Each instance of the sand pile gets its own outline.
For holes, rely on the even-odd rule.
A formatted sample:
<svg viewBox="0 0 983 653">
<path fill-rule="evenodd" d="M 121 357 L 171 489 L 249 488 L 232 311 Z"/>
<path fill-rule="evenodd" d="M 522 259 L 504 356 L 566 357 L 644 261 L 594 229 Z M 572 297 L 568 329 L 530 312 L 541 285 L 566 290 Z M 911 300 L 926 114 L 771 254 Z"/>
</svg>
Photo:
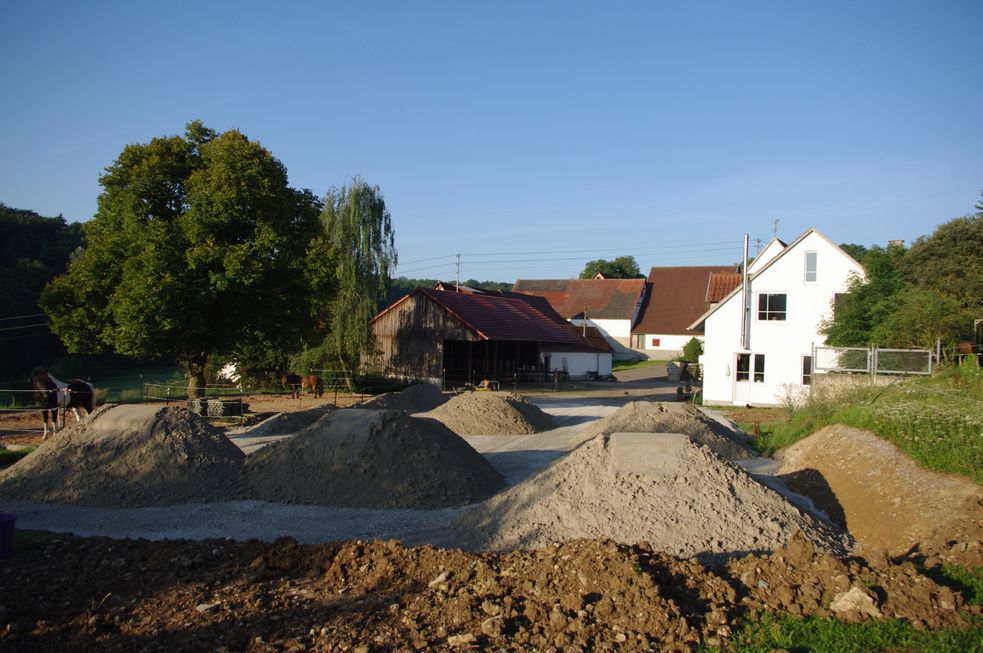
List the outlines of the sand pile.
<svg viewBox="0 0 983 653">
<path fill-rule="evenodd" d="M 436 409 L 425 415 L 437 420 L 456 433 L 462 435 L 515 435 L 536 433 L 552 429 L 556 426 L 551 417 L 521 395 L 514 393 L 488 392 L 479 391 L 460 394 Z"/>
<path fill-rule="evenodd" d="M 711 560 L 719 554 L 770 551 L 786 543 L 799 528 L 824 551 L 845 552 L 851 541 L 836 527 L 805 514 L 774 491 L 757 482 L 743 470 L 681 434 L 616 434 L 593 438 L 522 483 L 459 516 L 452 525 L 469 549 L 506 550 L 547 544 L 580 538 L 610 538 L 623 543 L 650 542 L 656 549 L 684 557 L 701 556 Z"/>
<path fill-rule="evenodd" d="M 50 438 L 21 461 L 0 473 L 0 495 L 36 501 L 105 506 L 143 506 L 224 500 L 235 497 L 243 454 L 221 431 L 185 409 L 155 405 L 103 406 L 90 417 Z"/>
<path fill-rule="evenodd" d="M 325 415 L 337 409 L 334 404 L 325 404 L 299 411 L 278 413 L 250 427 L 229 429 L 225 432 L 231 437 L 241 436 L 250 437 L 255 437 L 290 434 L 295 433 L 312 424 Z"/>
<path fill-rule="evenodd" d="M 688 435 L 696 443 L 705 445 L 719 455 L 729 460 L 739 460 L 758 457 L 758 453 L 749 446 L 747 436 L 741 432 L 733 429 L 707 415 L 697 408 L 686 403 L 672 402 L 634 401 L 626 404 L 615 413 L 592 424 L 584 432 L 584 437 L 621 432 L 644 433 L 680 433 Z"/>
<path fill-rule="evenodd" d="M 248 457 L 243 468 L 243 478 L 250 496 L 265 501 L 316 505 L 385 508 L 431 508 L 464 505 L 485 499 L 502 487 L 504 481 L 488 462 L 462 439 L 434 420 L 409 416 L 406 412 L 346 409 L 330 414 L 291 438 L 270 445 Z"/>
<path fill-rule="evenodd" d="M 384 393 L 352 407 L 372 409 L 386 409 L 405 410 L 412 413 L 423 412 L 432 410 L 449 401 L 435 385 L 427 383 L 422 383 L 410 386 L 399 392 Z"/>
<path fill-rule="evenodd" d="M 825 428 L 782 451 L 779 477 L 792 489 L 810 497 L 836 521 L 848 529 L 864 549 L 882 548 L 894 553 L 905 551 L 916 543 L 934 539 L 949 540 L 963 523 L 980 524 L 983 520 L 983 488 L 966 478 L 929 471 L 921 467 L 889 442 L 869 432 L 841 425 L 834 425 Z"/>
</svg>

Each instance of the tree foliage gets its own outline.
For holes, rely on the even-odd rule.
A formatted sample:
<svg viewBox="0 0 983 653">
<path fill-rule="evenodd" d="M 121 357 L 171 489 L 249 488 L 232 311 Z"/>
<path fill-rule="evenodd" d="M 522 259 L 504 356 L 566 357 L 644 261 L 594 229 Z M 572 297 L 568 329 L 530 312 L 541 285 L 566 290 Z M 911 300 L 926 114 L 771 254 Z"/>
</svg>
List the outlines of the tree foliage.
<svg viewBox="0 0 983 653">
<path fill-rule="evenodd" d="M 350 381 L 352 372 L 358 368 L 362 355 L 370 351 L 373 345 L 368 323 L 387 296 L 390 274 L 398 261 L 390 215 L 378 186 L 370 186 L 360 178 L 354 178 L 349 186 L 328 191 L 321 216 L 323 232 L 314 244 L 322 249 L 329 260 L 336 286 L 330 305 L 331 322 L 328 334 L 319 347 L 304 354 L 303 361 L 310 367 L 337 362 Z"/>
<path fill-rule="evenodd" d="M 0 203 L 0 278 L 3 282 L 0 286 L 0 325 L 5 330 L 0 333 L 0 372 L 3 376 L 20 375 L 50 358 L 64 354 L 64 348 L 58 339 L 43 325 L 46 321 L 38 302 L 41 290 L 50 280 L 67 269 L 70 257 L 83 246 L 81 224 L 68 222 L 62 217 L 44 217 L 32 211 L 12 208 Z"/>
<path fill-rule="evenodd" d="M 638 264 L 633 256 L 623 256 L 610 260 L 599 259 L 588 261 L 580 275 L 580 279 L 589 279 L 594 277 L 599 273 L 609 279 L 624 279 L 641 278 L 645 277 L 640 272 Z"/>
<path fill-rule="evenodd" d="M 983 210 L 979 205 L 977 215 L 958 218 L 941 225 L 933 234 L 917 239 L 908 251 L 899 246 L 873 247 L 860 253 L 867 279 L 856 278 L 851 281 L 848 292 L 835 306 L 833 319 L 822 327 L 829 344 L 836 346 L 874 346 L 908 348 L 933 348 L 938 340 L 949 346 L 959 339 L 971 337 L 973 320 L 983 315 Z"/>
<path fill-rule="evenodd" d="M 204 382 L 204 368 L 210 354 L 234 357 L 246 367 L 272 365 L 287 352 L 298 350 L 323 316 L 311 298 L 317 288 L 307 256 L 312 239 L 317 235 L 319 202 L 309 191 L 290 188 L 284 165 L 258 143 L 233 130 L 218 134 L 196 121 L 188 124 L 185 135 L 154 138 L 150 143 L 128 145 L 100 179 L 103 188 L 95 217 L 83 227 L 89 246 L 64 275 L 53 280 L 42 294 L 42 304 L 52 318 L 53 327 L 72 352 L 114 351 L 143 358 L 171 356 L 186 364 L 190 373 L 189 390 L 193 395 Z"/>
</svg>

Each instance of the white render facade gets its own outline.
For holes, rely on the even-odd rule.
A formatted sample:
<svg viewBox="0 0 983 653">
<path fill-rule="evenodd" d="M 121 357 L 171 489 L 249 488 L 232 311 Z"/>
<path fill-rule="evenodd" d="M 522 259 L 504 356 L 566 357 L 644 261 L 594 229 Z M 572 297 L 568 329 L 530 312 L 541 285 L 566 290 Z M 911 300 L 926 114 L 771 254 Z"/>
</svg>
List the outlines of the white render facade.
<svg viewBox="0 0 983 653">
<path fill-rule="evenodd" d="M 742 346 L 741 333 L 743 291 L 740 286 L 701 317 L 691 328 L 704 324 L 703 385 L 703 402 L 708 405 L 747 405 L 772 406 L 781 405 L 787 396 L 801 393 L 811 381 L 813 347 L 824 345 L 824 337 L 818 332 L 821 322 L 832 317 L 834 295 L 845 292 L 852 274 L 863 275 L 862 267 L 846 253 L 815 229 L 810 229 L 785 248 L 775 239 L 767 247 L 749 268 L 746 348 Z"/>
<path fill-rule="evenodd" d="M 611 374 L 612 368 L 612 354 L 608 352 L 584 352 L 550 351 L 548 345 L 544 345 L 541 355 L 541 361 L 545 362 L 545 358 L 549 357 L 549 367 L 550 371 L 556 370 L 568 372 L 570 378 L 581 379 L 589 377 L 589 373 L 595 373 L 599 376 L 603 377 Z"/>
</svg>

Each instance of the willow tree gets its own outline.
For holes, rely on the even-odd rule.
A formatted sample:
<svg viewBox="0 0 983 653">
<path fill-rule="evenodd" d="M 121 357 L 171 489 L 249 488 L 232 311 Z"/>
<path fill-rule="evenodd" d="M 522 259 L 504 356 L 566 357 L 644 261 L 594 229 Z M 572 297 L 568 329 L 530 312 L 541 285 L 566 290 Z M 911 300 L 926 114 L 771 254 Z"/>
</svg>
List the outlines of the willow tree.
<svg viewBox="0 0 983 653">
<path fill-rule="evenodd" d="M 321 350 L 339 364 L 349 386 L 354 371 L 358 369 L 362 355 L 372 351 L 373 344 L 368 322 L 375 314 L 379 304 L 386 298 L 391 272 L 398 261 L 391 219 L 379 187 L 370 185 L 356 176 L 347 187 L 333 188 L 326 195 L 321 219 L 324 232 L 322 240 L 334 267 L 334 295 L 330 302 L 330 330 Z"/>
<path fill-rule="evenodd" d="M 184 135 L 155 138 L 148 143 L 127 145 L 99 181 L 103 188 L 95 217 L 83 226 L 88 246 L 63 275 L 54 279 L 43 292 L 41 303 L 51 319 L 52 327 L 72 352 L 114 351 L 132 356 L 177 358 L 189 371 L 189 394 L 196 397 L 204 384 L 205 365 L 210 355 L 230 356 L 249 363 L 298 351 L 313 333 L 319 316 L 313 307 L 307 255 L 312 239 L 318 235 L 319 201 L 310 191 L 289 188 L 286 168 L 264 147 L 235 130 L 219 134 L 193 121 Z"/>
</svg>

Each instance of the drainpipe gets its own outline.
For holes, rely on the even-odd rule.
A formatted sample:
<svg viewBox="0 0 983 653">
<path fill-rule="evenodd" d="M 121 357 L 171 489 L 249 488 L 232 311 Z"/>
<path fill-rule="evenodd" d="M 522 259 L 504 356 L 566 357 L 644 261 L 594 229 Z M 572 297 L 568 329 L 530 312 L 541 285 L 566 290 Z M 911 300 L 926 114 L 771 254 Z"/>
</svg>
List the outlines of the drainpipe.
<svg viewBox="0 0 983 653">
<path fill-rule="evenodd" d="M 744 350 L 749 350 L 748 317 L 749 310 L 748 273 L 748 258 L 749 238 L 746 232 L 743 241 L 743 271 L 742 294 L 741 329 L 741 345 Z"/>
</svg>

